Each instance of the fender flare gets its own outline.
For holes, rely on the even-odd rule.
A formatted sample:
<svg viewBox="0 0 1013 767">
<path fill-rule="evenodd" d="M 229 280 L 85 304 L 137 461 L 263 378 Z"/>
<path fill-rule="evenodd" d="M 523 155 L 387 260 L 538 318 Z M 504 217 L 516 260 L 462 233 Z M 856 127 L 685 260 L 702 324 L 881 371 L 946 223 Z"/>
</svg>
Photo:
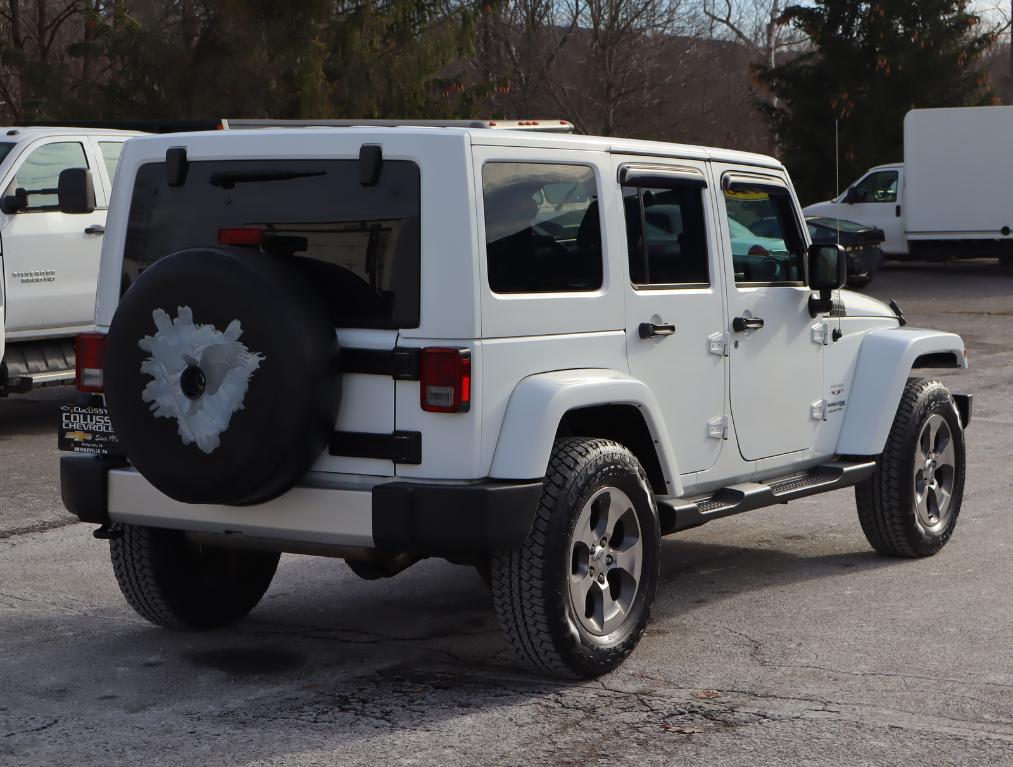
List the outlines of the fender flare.
<svg viewBox="0 0 1013 767">
<path fill-rule="evenodd" d="M 660 466 L 671 495 L 681 495 L 683 489 L 674 454 L 657 401 L 646 384 L 623 373 L 607 369 L 576 369 L 533 375 L 523 379 L 516 386 L 509 399 L 493 456 L 490 477 L 501 479 L 521 479 L 540 478 L 545 475 L 559 423 L 566 413 L 577 408 L 606 405 L 632 405 L 640 410 L 653 440 Z"/>
<path fill-rule="evenodd" d="M 953 355 L 952 367 L 967 368 L 963 339 L 956 334 L 930 330 L 902 328 L 886 328 L 869 332 L 863 339 L 856 363 L 855 372 L 837 445 L 837 454 L 842 455 L 870 456 L 882 453 L 908 378 L 917 360 L 928 355 L 935 355 L 933 363 Z M 926 367 L 941 367 L 937 363 Z"/>
</svg>

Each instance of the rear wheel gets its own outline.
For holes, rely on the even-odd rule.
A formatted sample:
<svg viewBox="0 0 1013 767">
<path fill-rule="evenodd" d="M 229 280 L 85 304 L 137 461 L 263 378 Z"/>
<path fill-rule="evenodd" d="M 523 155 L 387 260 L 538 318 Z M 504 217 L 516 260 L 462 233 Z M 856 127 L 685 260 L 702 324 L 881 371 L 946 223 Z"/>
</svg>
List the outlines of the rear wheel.
<svg viewBox="0 0 1013 767">
<path fill-rule="evenodd" d="M 593 677 L 614 669 L 632 652 L 645 630 L 658 583 L 660 534 L 656 508 L 646 474 L 634 456 L 621 444 L 601 439 L 571 438 L 558 441 L 551 459 L 540 506 L 527 540 L 518 549 L 494 554 L 491 565 L 491 586 L 496 614 L 505 636 L 521 663 L 533 669 L 561 676 Z"/>
<path fill-rule="evenodd" d="M 864 532 L 874 549 L 885 555 L 905 557 L 923 557 L 935 554 L 946 544 L 955 528 L 961 505 L 965 474 L 965 454 L 964 435 L 955 403 L 945 386 L 937 381 L 910 379 L 907 384 L 876 473 L 873 477 L 855 487 L 859 518 Z"/>
<path fill-rule="evenodd" d="M 118 524 L 121 535 L 109 540 L 114 573 L 123 595 L 138 614 L 152 623 L 169 628 L 210 629 L 226 626 L 242 618 L 257 605 L 270 584 L 279 560 L 279 553 L 243 550 L 194 544 L 180 531 Z"/>
</svg>

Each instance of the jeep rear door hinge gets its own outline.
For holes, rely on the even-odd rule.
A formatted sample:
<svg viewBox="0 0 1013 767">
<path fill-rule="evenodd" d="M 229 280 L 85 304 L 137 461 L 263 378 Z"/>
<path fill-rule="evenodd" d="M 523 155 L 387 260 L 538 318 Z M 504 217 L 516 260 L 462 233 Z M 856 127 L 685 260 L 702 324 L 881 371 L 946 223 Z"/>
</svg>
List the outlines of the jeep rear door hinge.
<svg viewBox="0 0 1013 767">
<path fill-rule="evenodd" d="M 707 424 L 708 432 L 708 437 L 718 439 L 727 440 L 729 435 L 729 420 L 727 415 L 723 415 L 708 420 Z"/>
<path fill-rule="evenodd" d="M 813 342 L 822 345 L 829 345 L 830 337 L 830 324 L 824 321 L 813 325 L 811 328 L 811 337 Z"/>
<path fill-rule="evenodd" d="M 730 341 L 728 332 L 719 332 L 708 336 L 708 346 L 709 352 L 716 355 L 725 357 L 729 356 L 729 343 Z"/>
</svg>

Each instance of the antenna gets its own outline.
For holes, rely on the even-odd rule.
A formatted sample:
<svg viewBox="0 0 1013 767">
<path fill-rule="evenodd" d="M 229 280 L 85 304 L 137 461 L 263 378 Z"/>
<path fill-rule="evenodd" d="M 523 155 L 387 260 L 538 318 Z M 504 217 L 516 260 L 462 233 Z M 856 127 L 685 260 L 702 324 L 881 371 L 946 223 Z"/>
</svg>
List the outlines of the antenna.
<svg viewBox="0 0 1013 767">
<path fill-rule="evenodd" d="M 839 119 L 835 117 L 835 177 L 836 197 L 840 198 L 840 160 L 839 137 Z M 840 219 L 838 215 L 836 222 L 837 224 L 837 243 L 840 247 Z"/>
</svg>

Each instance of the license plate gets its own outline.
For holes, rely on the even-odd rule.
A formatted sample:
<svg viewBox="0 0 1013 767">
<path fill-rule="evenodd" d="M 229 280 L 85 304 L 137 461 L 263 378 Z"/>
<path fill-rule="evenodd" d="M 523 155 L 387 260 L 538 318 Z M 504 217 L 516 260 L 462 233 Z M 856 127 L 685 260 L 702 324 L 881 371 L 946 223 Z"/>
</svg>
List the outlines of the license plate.
<svg viewBox="0 0 1013 767">
<path fill-rule="evenodd" d="M 61 407 L 58 443 L 59 449 L 63 451 L 104 455 L 112 455 L 121 454 L 121 450 L 105 407 L 66 405 Z"/>
</svg>

